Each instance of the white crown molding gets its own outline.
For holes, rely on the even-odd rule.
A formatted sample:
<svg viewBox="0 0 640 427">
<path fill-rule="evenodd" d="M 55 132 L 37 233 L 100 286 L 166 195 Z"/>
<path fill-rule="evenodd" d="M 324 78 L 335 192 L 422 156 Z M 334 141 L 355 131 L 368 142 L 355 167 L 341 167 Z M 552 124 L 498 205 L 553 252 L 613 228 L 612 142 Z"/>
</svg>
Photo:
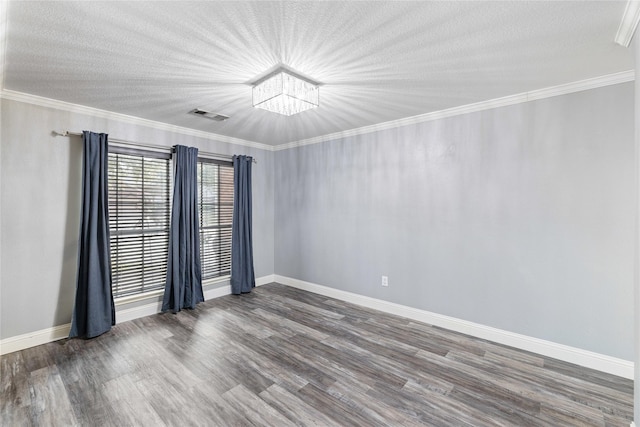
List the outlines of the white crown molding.
<svg viewBox="0 0 640 427">
<path fill-rule="evenodd" d="M 117 121 L 143 126 L 165 131 L 226 143 L 254 148 L 269 151 L 273 151 L 274 147 L 267 144 L 217 134 L 173 125 L 123 114 L 108 111 L 39 96 L 5 89 L 0 90 L 0 98 L 15 101 L 76 113 Z"/>
<path fill-rule="evenodd" d="M 626 71 L 556 86 L 508 96 L 433 112 L 396 120 L 325 135 L 278 145 L 273 148 L 277 151 L 309 145 L 395 128 L 410 125 L 486 110 L 562 95 L 633 81 L 635 77 L 634 69 Z"/>
<path fill-rule="evenodd" d="M 177 126 L 113 112 L 5 89 L 0 90 L 0 98 L 32 104 L 134 124 L 211 140 L 250 147 L 268 151 L 277 151 L 309 145 L 410 125 L 476 112 L 588 90 L 633 81 L 635 77 L 634 69 L 621 72 L 542 89 L 479 102 L 396 120 L 291 142 L 273 146 L 258 142 L 245 140 Z"/>
<path fill-rule="evenodd" d="M 6 354 L 32 347 L 63 339 L 68 337 L 71 327 L 70 323 L 61 325 L 4 339 L 0 341 L 0 355 Z M 128 308 L 118 308 L 116 305 L 116 319 L 118 324 L 124 322 L 151 315 L 161 312 L 162 300 L 155 300 L 155 301 L 139 306 Z M 227 285 L 219 287 L 205 290 L 204 295 L 205 301 L 231 294 L 231 285 Z M 268 275 L 256 278 L 256 286 L 261 286 L 275 281 L 275 275 Z"/>
<path fill-rule="evenodd" d="M 276 275 L 275 282 L 355 304 L 378 310 L 469 335 L 543 355 L 629 379 L 634 379 L 634 363 L 632 362 L 540 339 L 503 330 L 431 312 L 357 294 L 287 277 Z"/>
<path fill-rule="evenodd" d="M 640 20 L 640 1 L 636 0 L 629 0 L 627 4 L 615 37 L 615 42 L 624 47 L 629 47 L 630 44 Z"/>
</svg>

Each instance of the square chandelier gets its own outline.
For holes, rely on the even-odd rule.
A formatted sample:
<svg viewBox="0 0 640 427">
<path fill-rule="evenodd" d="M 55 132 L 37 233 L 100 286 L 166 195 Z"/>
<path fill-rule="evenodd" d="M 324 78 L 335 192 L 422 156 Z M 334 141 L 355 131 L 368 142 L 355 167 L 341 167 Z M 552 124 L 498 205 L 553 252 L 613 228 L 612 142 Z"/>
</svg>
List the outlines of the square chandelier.
<svg viewBox="0 0 640 427">
<path fill-rule="evenodd" d="M 319 106 L 319 85 L 303 77 L 299 76 L 287 69 L 279 68 L 253 85 L 253 106 L 259 108 L 287 116 L 293 115 L 309 109 L 314 108 Z"/>
</svg>

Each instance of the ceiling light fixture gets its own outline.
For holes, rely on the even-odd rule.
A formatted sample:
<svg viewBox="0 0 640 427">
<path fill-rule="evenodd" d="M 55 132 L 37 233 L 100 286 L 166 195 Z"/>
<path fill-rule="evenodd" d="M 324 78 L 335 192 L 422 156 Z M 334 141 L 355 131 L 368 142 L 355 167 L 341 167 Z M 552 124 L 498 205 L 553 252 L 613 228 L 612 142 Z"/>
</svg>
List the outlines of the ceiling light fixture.
<svg viewBox="0 0 640 427">
<path fill-rule="evenodd" d="M 313 82 L 308 79 L 298 75 L 285 68 L 279 68 L 264 78 L 257 81 L 253 86 L 253 106 L 287 116 L 293 115 L 309 109 L 314 108 L 319 106 L 319 87 L 318 83 Z"/>
</svg>

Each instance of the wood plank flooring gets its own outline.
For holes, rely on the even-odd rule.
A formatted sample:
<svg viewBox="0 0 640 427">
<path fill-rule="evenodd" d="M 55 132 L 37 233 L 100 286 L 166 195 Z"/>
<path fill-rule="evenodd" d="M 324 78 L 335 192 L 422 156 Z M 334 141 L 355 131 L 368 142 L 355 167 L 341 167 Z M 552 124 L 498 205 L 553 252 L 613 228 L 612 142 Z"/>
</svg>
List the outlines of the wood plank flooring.
<svg viewBox="0 0 640 427">
<path fill-rule="evenodd" d="M 92 340 L 65 340 L 1 356 L 1 426 L 196 426 L 629 426 L 632 416 L 632 381 L 434 327 L 277 284 L 269 284 L 240 297 L 230 295 L 200 304 L 195 310 L 151 316 L 116 325 L 111 332 Z"/>
</svg>

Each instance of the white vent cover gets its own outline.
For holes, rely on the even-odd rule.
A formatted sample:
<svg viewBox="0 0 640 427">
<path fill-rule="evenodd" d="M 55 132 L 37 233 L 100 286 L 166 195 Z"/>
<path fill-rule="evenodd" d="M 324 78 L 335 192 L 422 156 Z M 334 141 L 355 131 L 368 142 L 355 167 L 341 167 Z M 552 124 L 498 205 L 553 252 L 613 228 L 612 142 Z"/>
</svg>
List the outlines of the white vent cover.
<svg viewBox="0 0 640 427">
<path fill-rule="evenodd" d="M 203 117 L 208 118 L 208 119 L 220 122 L 229 119 L 229 116 L 224 115 L 203 110 L 197 108 L 193 110 L 188 113 L 196 115 Z"/>
</svg>

